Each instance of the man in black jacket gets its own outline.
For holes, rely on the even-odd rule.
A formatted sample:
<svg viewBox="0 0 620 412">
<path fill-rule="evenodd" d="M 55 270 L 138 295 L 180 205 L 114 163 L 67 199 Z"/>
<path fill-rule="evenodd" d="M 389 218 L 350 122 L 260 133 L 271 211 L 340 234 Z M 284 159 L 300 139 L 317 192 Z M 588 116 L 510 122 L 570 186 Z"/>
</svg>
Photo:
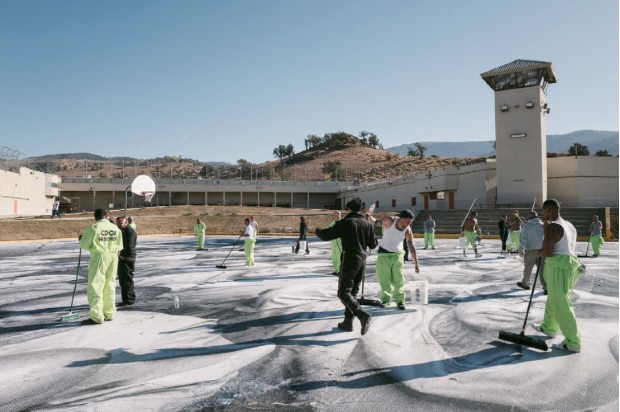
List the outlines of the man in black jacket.
<svg viewBox="0 0 620 412">
<path fill-rule="evenodd" d="M 118 217 L 115 222 L 121 231 L 123 242 L 123 248 L 120 252 L 118 263 L 118 277 L 121 290 L 122 302 L 116 306 L 119 307 L 130 306 L 134 304 L 136 296 L 134 290 L 134 283 L 133 281 L 135 265 L 137 235 L 134 229 L 128 225 L 128 220 L 124 217 Z"/>
<path fill-rule="evenodd" d="M 372 316 L 362 309 L 356 298 L 364 274 L 368 248 L 373 249 L 377 246 L 377 242 L 373 225 L 369 222 L 359 213 L 362 207 L 362 202 L 359 197 L 355 197 L 345 205 L 351 212 L 332 226 L 326 229 L 316 229 L 315 233 L 322 240 L 326 241 L 341 238 L 343 255 L 338 287 L 338 297 L 345 307 L 344 321 L 338 323 L 338 327 L 346 331 L 353 331 L 353 317 L 359 317 L 361 324 L 361 334 L 364 335 L 368 330 Z"/>
<path fill-rule="evenodd" d="M 502 246 L 501 254 L 502 254 L 507 251 L 507 246 L 506 244 L 510 227 L 510 225 L 507 218 L 507 215 L 503 215 L 501 220 L 498 223 L 499 234 Z"/>
</svg>

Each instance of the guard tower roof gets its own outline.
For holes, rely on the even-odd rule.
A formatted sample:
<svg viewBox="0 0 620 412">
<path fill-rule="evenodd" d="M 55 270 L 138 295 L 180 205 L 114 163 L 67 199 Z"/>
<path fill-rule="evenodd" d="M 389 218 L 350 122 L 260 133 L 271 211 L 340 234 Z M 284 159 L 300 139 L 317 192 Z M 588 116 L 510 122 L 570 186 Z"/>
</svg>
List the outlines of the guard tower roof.
<svg viewBox="0 0 620 412">
<path fill-rule="evenodd" d="M 519 88 L 535 86 L 539 85 L 545 89 L 548 83 L 557 83 L 556 75 L 550 62 L 519 59 L 488 71 L 481 74 L 481 76 L 490 87 L 495 91 Z"/>
</svg>

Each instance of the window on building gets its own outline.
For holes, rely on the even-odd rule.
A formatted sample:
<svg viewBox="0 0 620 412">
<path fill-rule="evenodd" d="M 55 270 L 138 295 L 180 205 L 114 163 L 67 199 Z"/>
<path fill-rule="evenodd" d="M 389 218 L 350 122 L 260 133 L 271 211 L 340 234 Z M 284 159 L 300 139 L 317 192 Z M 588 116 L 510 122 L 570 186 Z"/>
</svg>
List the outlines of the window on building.
<svg viewBox="0 0 620 412">
<path fill-rule="evenodd" d="M 429 193 L 429 199 L 432 200 L 437 200 L 437 192 L 433 192 Z"/>
<path fill-rule="evenodd" d="M 417 202 L 417 198 L 414 196 L 415 197 L 411 197 L 411 206 L 416 206 Z"/>
<path fill-rule="evenodd" d="M 393 208 L 396 207 L 396 199 L 392 199 L 392 206 Z"/>
<path fill-rule="evenodd" d="M 375 207 L 378 209 L 380 206 L 380 204 L 378 200 L 376 201 L 375 202 L 376 207 L 375 205 Z"/>
</svg>

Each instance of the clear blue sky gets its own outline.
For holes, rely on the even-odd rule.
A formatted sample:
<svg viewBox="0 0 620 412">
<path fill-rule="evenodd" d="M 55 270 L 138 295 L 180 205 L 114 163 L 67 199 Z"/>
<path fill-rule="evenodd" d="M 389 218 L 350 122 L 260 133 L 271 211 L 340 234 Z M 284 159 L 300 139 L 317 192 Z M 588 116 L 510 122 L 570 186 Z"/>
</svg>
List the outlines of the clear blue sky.
<svg viewBox="0 0 620 412">
<path fill-rule="evenodd" d="M 268 0 L 96 1 L 0 0 L 0 144 L 33 156 L 62 153 L 87 152 L 104 156 L 130 156 L 142 159 L 175 154 L 203 161 L 273 160 L 272 150 L 280 144 L 293 144 L 297 152 L 302 151 L 306 135 L 345 131 L 356 135 L 363 130 L 376 133 L 384 147 L 424 141 L 494 140 L 493 92 L 479 74 L 517 59 L 551 61 L 559 81 L 549 86 L 548 134 L 561 134 L 583 129 L 618 130 L 618 0 L 528 0 L 512 1 L 480 0 Z"/>
</svg>

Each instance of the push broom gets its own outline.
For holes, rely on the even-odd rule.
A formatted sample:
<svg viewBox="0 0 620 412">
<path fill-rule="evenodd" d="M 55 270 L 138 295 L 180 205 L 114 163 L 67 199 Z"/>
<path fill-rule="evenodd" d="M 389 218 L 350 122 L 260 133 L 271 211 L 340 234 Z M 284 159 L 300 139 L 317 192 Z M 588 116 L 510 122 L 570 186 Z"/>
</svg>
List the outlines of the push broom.
<svg viewBox="0 0 620 412">
<path fill-rule="evenodd" d="M 503 331 L 499 331 L 499 339 L 514 343 L 525 346 L 531 347 L 545 351 L 549 349 L 545 341 L 544 340 L 526 336 L 524 334 L 529 312 L 532 302 L 532 300 L 541 263 L 541 258 L 539 257 L 537 261 L 537 269 L 531 291 L 529 302 L 524 321 L 522 330 L 519 334 Z"/>
<path fill-rule="evenodd" d="M 233 251 L 236 245 L 243 234 L 241 234 L 236 241 L 235 241 L 230 250 L 221 264 L 217 265 L 216 264 L 216 268 L 223 269 L 227 269 L 227 266 L 224 264 L 227 259 L 232 251 Z"/>
<path fill-rule="evenodd" d="M 79 273 L 80 272 L 81 256 L 82 249 L 80 247 L 79 253 L 77 271 L 76 276 L 73 293 L 69 313 L 62 316 L 61 317 L 61 322 L 65 322 L 75 320 L 80 318 L 80 315 L 77 313 L 73 313 L 72 311 L 77 285 Z"/>
</svg>

